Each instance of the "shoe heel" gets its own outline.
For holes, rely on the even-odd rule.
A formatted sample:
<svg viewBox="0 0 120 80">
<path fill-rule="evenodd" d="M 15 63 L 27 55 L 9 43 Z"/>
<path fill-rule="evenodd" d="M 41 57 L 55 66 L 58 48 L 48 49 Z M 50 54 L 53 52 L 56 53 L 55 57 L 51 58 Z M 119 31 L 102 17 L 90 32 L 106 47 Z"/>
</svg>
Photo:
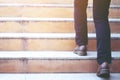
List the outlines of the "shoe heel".
<svg viewBox="0 0 120 80">
<path fill-rule="evenodd" d="M 86 56 L 87 54 L 87 53 L 80 51 L 74 51 L 74 53 L 80 56 Z"/>
<path fill-rule="evenodd" d="M 100 71 L 100 75 L 99 76 L 108 78 L 110 76 L 110 72 L 109 69 L 103 69 Z"/>
</svg>

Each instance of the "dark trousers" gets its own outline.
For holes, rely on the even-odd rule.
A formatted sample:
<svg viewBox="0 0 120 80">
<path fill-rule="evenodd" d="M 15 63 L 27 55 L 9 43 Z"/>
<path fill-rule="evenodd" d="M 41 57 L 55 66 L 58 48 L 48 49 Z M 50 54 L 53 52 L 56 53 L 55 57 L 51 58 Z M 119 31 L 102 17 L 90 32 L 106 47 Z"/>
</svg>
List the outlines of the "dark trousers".
<svg viewBox="0 0 120 80">
<path fill-rule="evenodd" d="M 97 48 L 97 60 L 99 64 L 103 64 L 101 63 L 105 62 L 111 63 L 111 49 L 110 30 L 108 18 L 109 10 L 109 8 L 111 0 L 93 0 L 93 17 L 95 25 L 96 32 Z M 75 23 L 76 39 L 75 37 L 76 44 L 80 46 L 81 45 L 87 45 L 88 43 L 87 28 L 87 16 L 86 11 L 88 3 L 88 0 L 74 0 L 74 19 Z"/>
</svg>

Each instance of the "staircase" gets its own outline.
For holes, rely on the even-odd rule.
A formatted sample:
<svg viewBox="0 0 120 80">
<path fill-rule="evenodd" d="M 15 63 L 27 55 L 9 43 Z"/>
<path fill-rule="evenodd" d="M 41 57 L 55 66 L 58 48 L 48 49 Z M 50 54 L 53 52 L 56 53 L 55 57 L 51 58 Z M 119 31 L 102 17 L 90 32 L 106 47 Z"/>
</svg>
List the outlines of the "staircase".
<svg viewBox="0 0 120 80">
<path fill-rule="evenodd" d="M 1 80 L 20 80 L 33 80 L 37 79 L 50 80 L 55 80 L 56 78 L 59 80 L 74 80 L 72 79 L 79 80 L 101 80 L 101 78 L 96 77 L 96 72 L 98 64 L 97 65 L 96 58 L 96 39 L 94 26 L 92 16 L 92 0 L 89 0 L 88 11 L 87 9 L 88 15 L 88 29 L 89 35 L 88 33 L 89 38 L 88 51 L 88 56 L 82 57 L 84 56 L 79 56 L 73 53 L 72 51 L 75 47 L 75 42 L 74 38 L 75 36 L 74 29 L 73 10 L 74 12 L 73 5 L 73 1 L 75 0 L 0 0 L 0 74 Z M 111 65 L 111 76 L 110 80 L 119 80 L 120 78 L 120 26 L 119 28 L 120 22 L 120 1 L 118 0 L 112 0 L 110 9 L 109 22 L 110 20 L 111 32 L 112 32 L 111 37 L 113 63 Z"/>
</svg>

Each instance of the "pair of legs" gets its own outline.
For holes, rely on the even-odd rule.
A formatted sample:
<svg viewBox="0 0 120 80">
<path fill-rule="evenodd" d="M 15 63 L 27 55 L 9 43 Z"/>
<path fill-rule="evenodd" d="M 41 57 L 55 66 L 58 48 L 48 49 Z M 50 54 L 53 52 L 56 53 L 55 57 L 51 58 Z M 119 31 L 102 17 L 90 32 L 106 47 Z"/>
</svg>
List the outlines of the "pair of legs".
<svg viewBox="0 0 120 80">
<path fill-rule="evenodd" d="M 95 26 L 96 31 L 97 49 L 97 54 L 98 52 L 97 60 L 99 64 L 103 64 L 101 63 L 105 62 L 111 63 L 111 49 L 110 34 L 110 29 L 109 25 L 108 16 L 109 12 L 110 0 L 93 0 L 93 15 Z M 87 16 L 86 11 L 88 3 L 88 0 L 75 0 L 74 3 L 74 14 L 75 26 L 76 36 L 75 41 L 76 39 L 76 44 L 79 46 L 83 45 L 87 45 L 88 43 L 87 28 Z"/>
<path fill-rule="evenodd" d="M 111 49 L 110 30 L 108 18 L 109 12 L 109 8 L 111 0 L 93 0 L 93 17 L 95 25 L 96 32 L 97 48 L 97 60 L 98 64 L 103 66 L 103 68 L 104 68 L 105 62 L 109 64 L 111 63 Z M 75 26 L 76 38 L 75 36 L 76 45 L 78 46 L 76 50 L 78 49 L 83 50 L 83 52 L 86 50 L 84 46 L 81 45 L 85 45 L 86 46 L 88 43 L 88 38 L 87 33 L 88 35 L 87 28 L 87 16 L 86 11 L 88 3 L 88 0 L 74 0 L 74 16 Z M 82 47 L 83 48 L 79 48 L 79 46 L 82 46 Z M 101 72 L 103 71 L 99 72 L 99 73 L 103 73 Z M 104 69 L 103 70 L 107 69 L 106 68 Z"/>
</svg>

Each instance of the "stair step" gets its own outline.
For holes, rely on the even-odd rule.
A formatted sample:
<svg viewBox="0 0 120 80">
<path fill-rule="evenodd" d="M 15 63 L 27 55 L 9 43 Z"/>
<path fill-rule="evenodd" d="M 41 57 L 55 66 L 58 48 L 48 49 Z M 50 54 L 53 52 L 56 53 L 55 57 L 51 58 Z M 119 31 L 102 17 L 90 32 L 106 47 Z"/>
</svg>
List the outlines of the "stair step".
<svg viewBox="0 0 120 80">
<path fill-rule="evenodd" d="M 75 37 L 75 33 L 0 33 L 0 38 L 13 38 L 17 39 L 20 38 L 20 39 L 22 38 L 33 39 L 31 38 L 36 39 L 74 39 Z M 118 33 L 111 33 L 111 38 L 114 39 L 120 39 L 120 34 Z M 96 34 L 94 33 L 88 33 L 88 37 L 91 39 L 92 39 L 96 38 Z"/>
<path fill-rule="evenodd" d="M 75 1 L 73 0 L 64 0 L 66 1 L 62 0 L 61 1 L 57 0 L 0 0 L 0 3 L 32 3 L 30 4 L 37 3 L 45 3 L 52 4 L 50 3 L 59 4 L 64 4 L 62 3 L 67 4 L 71 4 Z M 112 4 L 114 4 L 119 5 L 120 3 L 120 1 L 118 0 L 112 0 L 111 3 Z M 89 4 L 93 3 L 93 0 L 89 0 Z"/>
<path fill-rule="evenodd" d="M 74 41 L 75 34 L 73 33 L 0 33 L 0 46 L 1 44 L 0 49 L 1 51 L 8 50 L 6 51 L 11 50 L 9 51 L 14 50 L 21 50 L 19 51 L 24 50 L 31 50 L 36 51 L 34 50 L 40 51 L 40 50 L 44 51 L 48 50 L 46 51 L 54 51 L 52 50 L 59 51 L 70 51 L 74 49 L 75 47 L 75 39 Z M 120 51 L 120 42 L 119 44 L 120 38 L 120 34 L 113 33 L 112 35 L 111 33 L 111 46 L 113 51 Z M 89 33 L 88 35 L 89 39 L 88 44 L 88 50 L 96 50 L 96 38 L 94 33 Z"/>
<path fill-rule="evenodd" d="M 59 2 L 59 4 L 64 3 L 72 3 L 74 1 L 72 0 L 65 0 L 67 1 L 61 0 L 62 1 L 56 0 L 50 0 L 52 1 L 46 0 L 30 0 L 32 1 L 26 0 L 9 0 L 3 1 L 5 0 L 0 0 L 1 3 L 32 3 L 30 4 L 37 3 L 54 3 L 58 4 Z"/>
<path fill-rule="evenodd" d="M 36 80 L 36 79 L 40 80 L 38 79 L 43 80 L 57 80 L 55 79 L 60 80 L 108 80 L 108 79 L 101 78 L 97 77 L 95 73 L 61 73 L 55 74 L 57 73 L 47 74 L 43 74 L 45 73 L 41 74 L 0 74 L 1 80 Z M 109 80 L 118 80 L 120 79 L 120 74 L 118 73 L 111 73 L 111 78 L 110 76 Z"/>
<path fill-rule="evenodd" d="M 41 22 L 47 21 L 51 21 L 55 22 L 58 21 L 63 22 L 64 21 L 69 22 L 69 21 L 73 22 L 75 20 L 72 18 L 36 18 L 22 17 L 0 17 L 0 21 L 4 21 L 2 22 L 7 21 L 43 21 Z M 109 21 L 112 22 L 120 22 L 120 19 L 118 18 L 119 19 L 115 18 L 109 18 Z M 93 19 L 92 18 L 88 18 L 87 21 L 93 22 Z"/>
<path fill-rule="evenodd" d="M 0 24 L 1 27 L 0 32 L 13 32 L 11 33 L 16 32 L 37 32 L 37 33 L 41 32 L 56 33 L 73 33 L 75 32 L 74 27 L 74 23 L 72 18 L 68 19 L 64 18 L 60 19 L 62 18 L 21 18 L 23 17 L 15 18 L 7 17 L 5 18 L 1 17 L 0 20 L 1 21 Z M 111 32 L 114 33 L 120 33 L 120 29 L 119 24 L 120 26 L 120 20 L 118 19 L 110 19 L 110 24 Z M 92 19 L 90 18 L 88 18 L 88 32 L 92 32 L 91 33 L 95 32 L 94 24 Z"/>
<path fill-rule="evenodd" d="M 63 7 L 67 8 L 65 7 L 71 8 L 72 7 L 73 9 L 74 5 L 75 4 L 66 4 L 60 3 L 62 4 L 56 4 L 52 3 L 48 4 L 38 3 L 36 4 L 32 3 L 34 4 L 26 3 L 0 3 L 0 7 L 13 7 L 11 6 L 16 7 Z M 112 4 L 111 3 L 110 8 L 120 8 L 120 5 L 116 5 Z M 86 7 L 91 8 L 94 6 L 92 4 L 87 4 L 89 5 Z"/>
<path fill-rule="evenodd" d="M 74 4 L 42 4 L 40 3 L 41 4 L 36 4 L 32 3 L 34 4 L 25 3 L 21 4 L 23 3 L 0 3 L 0 7 L 60 7 L 69 8 L 73 8 L 74 6 Z M 111 3 L 110 8 L 118 8 L 119 10 L 120 6 L 120 5 L 116 5 L 112 4 Z M 87 4 L 89 5 L 86 7 L 91 8 L 94 6 L 92 4 Z"/>
<path fill-rule="evenodd" d="M 74 14 L 73 5 L 71 4 L 0 4 L 0 16 L 4 17 L 8 16 L 11 17 L 15 16 L 13 17 L 22 17 L 20 16 L 25 17 L 47 17 L 51 18 L 53 17 L 60 18 L 58 17 L 69 18 L 73 18 L 73 12 Z M 108 17 L 113 18 L 120 18 L 119 11 L 120 13 L 120 6 L 118 5 L 111 5 L 110 12 L 110 16 Z M 89 4 L 87 12 L 89 13 L 88 16 L 90 19 L 92 16 L 92 6 L 90 5 Z M 50 14 L 52 15 L 48 15 L 48 13 Z"/>
<path fill-rule="evenodd" d="M 48 59 L 53 60 L 87 60 L 92 59 L 93 60 L 97 58 L 97 52 L 95 51 L 88 51 L 88 55 L 86 56 L 79 56 L 70 51 L 0 51 L 0 60 L 3 59 L 26 59 L 30 60 L 28 59 L 32 60 L 30 59 L 35 60 L 50 60 Z M 120 52 L 118 51 L 112 51 L 112 56 L 114 60 L 119 59 L 120 59 L 120 53 L 119 55 Z"/>
<path fill-rule="evenodd" d="M 87 56 L 79 56 L 75 54 L 72 52 L 65 52 L 49 51 L 49 52 L 47 51 L 43 52 L 45 51 L 34 52 L 30 51 L 26 52 L 22 52 L 12 51 L 14 52 L 1 51 L 0 54 L 0 72 L 3 73 L 61 73 L 59 72 L 65 73 L 69 72 L 70 73 L 77 73 L 82 72 L 86 73 L 90 72 L 95 72 L 97 71 L 97 67 L 98 65 L 96 61 L 96 52 L 89 51 Z M 113 60 L 111 66 L 111 72 L 117 73 L 120 72 L 120 66 L 119 68 L 120 60 L 120 52 L 112 52 L 112 56 Z"/>
</svg>

